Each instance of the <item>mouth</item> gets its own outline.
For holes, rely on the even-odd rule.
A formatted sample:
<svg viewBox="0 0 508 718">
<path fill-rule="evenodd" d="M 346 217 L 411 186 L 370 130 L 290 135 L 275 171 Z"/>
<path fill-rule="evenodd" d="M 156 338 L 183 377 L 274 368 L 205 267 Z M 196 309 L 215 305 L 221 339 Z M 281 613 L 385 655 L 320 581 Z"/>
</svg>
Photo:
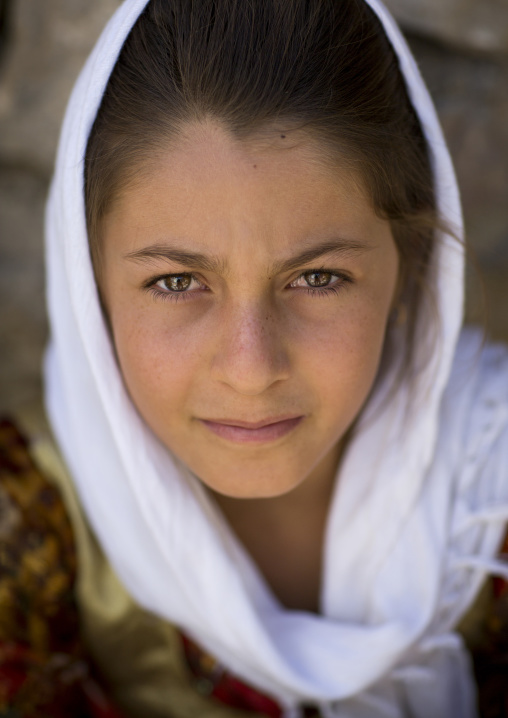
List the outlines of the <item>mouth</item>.
<svg viewBox="0 0 508 718">
<path fill-rule="evenodd" d="M 304 415 L 290 417 L 270 418 L 257 422 L 247 422 L 231 419 L 216 419 L 212 420 L 206 419 L 200 419 L 200 421 L 205 427 L 216 435 L 224 439 L 237 443 L 265 443 L 277 440 L 285 436 L 295 429 L 301 422 L 304 418 Z"/>
</svg>

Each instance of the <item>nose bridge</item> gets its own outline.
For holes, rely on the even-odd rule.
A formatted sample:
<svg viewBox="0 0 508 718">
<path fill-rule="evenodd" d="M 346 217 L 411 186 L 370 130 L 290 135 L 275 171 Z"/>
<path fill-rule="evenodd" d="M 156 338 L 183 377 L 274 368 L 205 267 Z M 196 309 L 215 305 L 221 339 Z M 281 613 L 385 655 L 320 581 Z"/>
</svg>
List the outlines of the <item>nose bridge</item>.
<svg viewBox="0 0 508 718">
<path fill-rule="evenodd" d="M 256 395 L 261 393 L 274 383 L 288 377 L 288 358 L 284 345 L 284 338 L 275 308 L 268 301 L 257 298 L 246 299 L 231 306 L 222 318 L 221 326 L 212 367 L 212 372 L 215 378 L 229 385 L 241 394 Z"/>
</svg>

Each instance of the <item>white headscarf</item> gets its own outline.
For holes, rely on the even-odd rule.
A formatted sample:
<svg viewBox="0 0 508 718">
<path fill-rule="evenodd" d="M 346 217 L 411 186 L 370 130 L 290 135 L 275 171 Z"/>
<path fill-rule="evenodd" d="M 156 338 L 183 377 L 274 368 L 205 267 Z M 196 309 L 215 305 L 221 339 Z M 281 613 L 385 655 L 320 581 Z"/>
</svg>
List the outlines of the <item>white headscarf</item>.
<svg viewBox="0 0 508 718">
<path fill-rule="evenodd" d="M 439 346 L 419 380 L 427 390 L 419 410 L 407 415 L 405 386 L 386 404 L 381 403 L 388 383 L 380 384 L 362 417 L 359 429 L 344 459 L 327 526 L 320 616 L 283 609 L 273 597 L 257 570 L 203 494 L 198 482 L 156 439 L 140 419 L 125 391 L 98 301 L 88 248 L 83 191 L 85 146 L 103 93 L 123 43 L 148 0 L 126 0 L 106 27 L 77 82 L 65 118 L 47 213 L 48 296 L 52 335 L 46 363 L 47 406 L 52 424 L 91 524 L 105 552 L 127 589 L 143 607 L 182 627 L 235 674 L 272 695 L 291 712 L 300 701 L 317 702 L 325 715 L 352 718 L 413 715 L 423 718 L 463 718 L 475 715 L 472 681 L 466 655 L 452 629 L 472 601 L 498 547 L 508 511 L 507 387 L 508 365 L 504 351 L 490 348 L 480 356 L 477 339 L 466 334 L 457 347 L 462 319 L 463 253 L 459 243 L 444 235 L 438 245 L 436 288 L 441 319 Z M 452 166 L 431 100 L 407 45 L 385 8 L 376 0 L 368 0 L 392 43 L 430 149 L 440 215 L 462 236 L 461 211 Z M 428 339 L 421 329 L 417 340 L 423 349 Z"/>
</svg>

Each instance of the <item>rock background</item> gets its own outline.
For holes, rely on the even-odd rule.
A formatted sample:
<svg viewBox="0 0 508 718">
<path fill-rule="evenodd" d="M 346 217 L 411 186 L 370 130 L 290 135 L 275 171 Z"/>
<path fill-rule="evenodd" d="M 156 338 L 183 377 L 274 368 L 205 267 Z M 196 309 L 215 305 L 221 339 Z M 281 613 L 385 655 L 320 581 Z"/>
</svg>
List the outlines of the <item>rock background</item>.
<svg viewBox="0 0 508 718">
<path fill-rule="evenodd" d="M 104 23 L 120 3 L 113 0 L 0 0 L 0 410 L 8 411 L 41 401 L 40 365 L 46 334 L 44 306 L 42 232 L 43 210 L 61 120 L 71 86 Z M 506 0 L 388 0 L 388 4 L 408 32 L 409 40 L 434 97 L 456 165 L 463 196 L 468 236 L 484 278 L 484 286 L 490 308 L 489 332 L 494 336 L 508 340 L 508 5 Z M 474 320 L 480 319 L 481 291 L 478 281 L 469 281 L 468 316 Z"/>
<path fill-rule="evenodd" d="M 489 53 L 508 51 L 508 5 L 505 0 L 385 0 L 385 3 L 404 28 L 417 34 L 440 40 L 453 47 L 465 50 L 477 50 Z"/>
</svg>

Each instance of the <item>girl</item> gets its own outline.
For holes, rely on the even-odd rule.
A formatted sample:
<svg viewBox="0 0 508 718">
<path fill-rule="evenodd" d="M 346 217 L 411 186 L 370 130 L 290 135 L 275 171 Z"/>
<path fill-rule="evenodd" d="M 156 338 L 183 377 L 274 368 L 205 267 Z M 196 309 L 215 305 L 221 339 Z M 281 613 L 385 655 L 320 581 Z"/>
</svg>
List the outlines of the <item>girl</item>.
<svg viewBox="0 0 508 718">
<path fill-rule="evenodd" d="M 491 591 L 486 574 L 508 575 L 499 557 L 508 515 L 508 357 L 504 347 L 483 347 L 476 333 L 461 330 L 463 246 L 460 208 L 452 167 L 430 99 L 403 38 L 379 0 L 191 0 L 126 0 L 104 31 L 75 88 L 65 120 L 47 217 L 48 288 L 52 336 L 46 367 L 47 409 L 69 476 L 55 469 L 78 551 L 74 592 L 86 651 L 116 704 L 132 716 L 277 716 L 467 718 L 477 715 L 475 680 L 466 642 L 472 636 L 471 608 Z M 60 554 L 71 539 L 60 529 Z"/>
</svg>

